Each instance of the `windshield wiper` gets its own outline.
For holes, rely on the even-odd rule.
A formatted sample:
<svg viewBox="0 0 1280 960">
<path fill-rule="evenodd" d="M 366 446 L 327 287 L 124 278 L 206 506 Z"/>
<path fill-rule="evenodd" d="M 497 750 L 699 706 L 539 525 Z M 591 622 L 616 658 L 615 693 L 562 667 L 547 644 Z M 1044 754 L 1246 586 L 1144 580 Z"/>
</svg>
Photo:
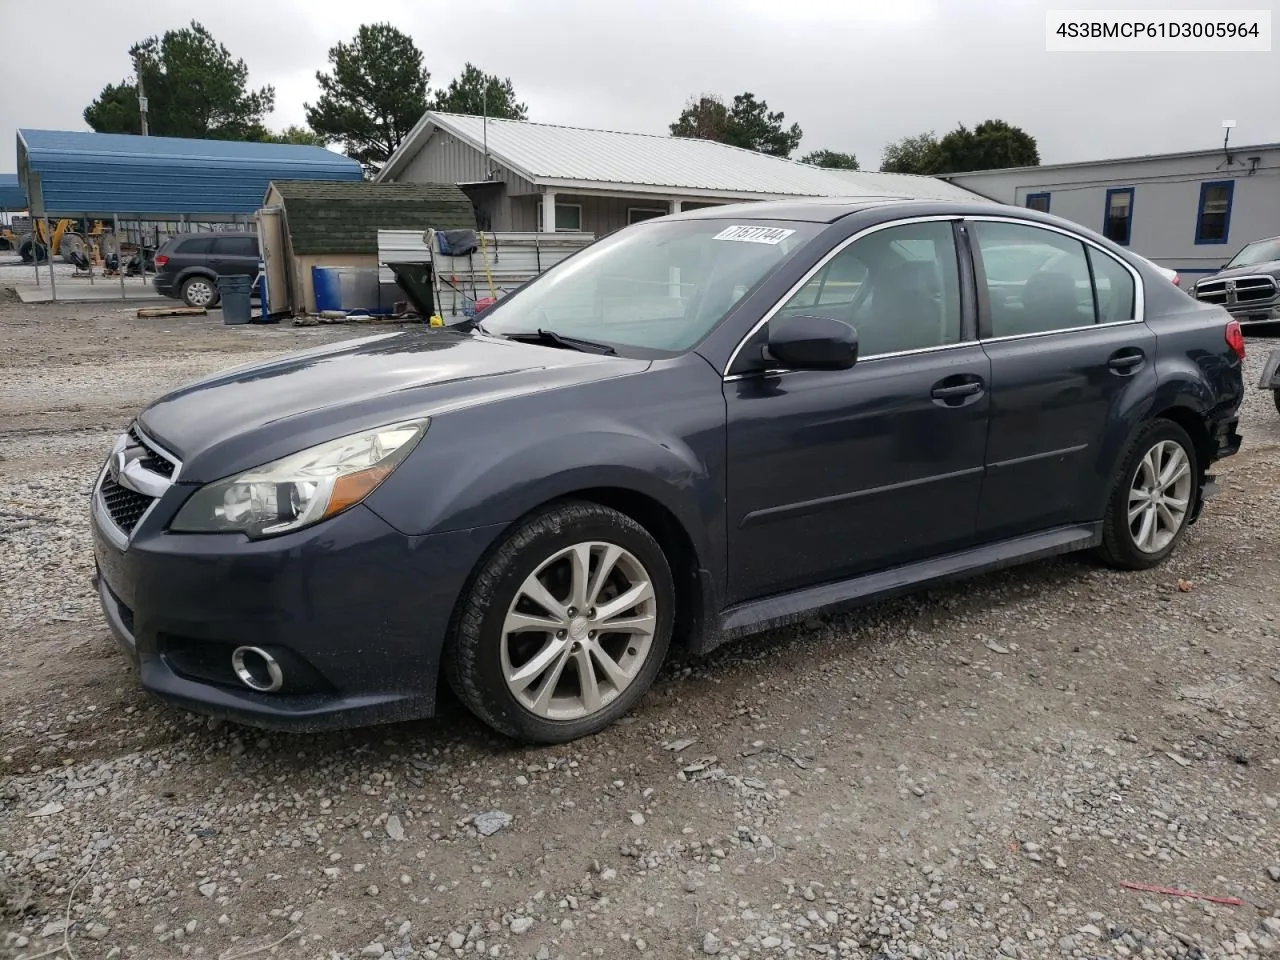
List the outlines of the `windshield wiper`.
<svg viewBox="0 0 1280 960">
<path fill-rule="evenodd" d="M 616 355 L 616 351 L 612 346 L 588 339 L 562 335 L 548 329 L 540 328 L 535 332 L 517 332 L 501 334 L 508 339 L 524 342 L 540 343 L 561 348 L 604 355 Z"/>
</svg>

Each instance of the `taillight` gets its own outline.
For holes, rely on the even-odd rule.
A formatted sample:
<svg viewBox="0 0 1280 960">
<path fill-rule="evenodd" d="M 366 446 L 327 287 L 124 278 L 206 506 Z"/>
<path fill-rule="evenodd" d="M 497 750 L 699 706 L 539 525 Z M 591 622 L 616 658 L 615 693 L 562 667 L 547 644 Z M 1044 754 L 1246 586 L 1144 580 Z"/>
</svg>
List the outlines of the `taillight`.
<svg viewBox="0 0 1280 960">
<path fill-rule="evenodd" d="M 163 267 L 169 262 L 169 257 L 163 254 L 154 256 L 154 263 L 157 268 Z"/>
<path fill-rule="evenodd" d="M 1244 337 L 1239 322 L 1233 319 L 1227 323 L 1224 333 L 1226 342 L 1234 355 L 1242 361 L 1245 357 L 1246 353 Z"/>
<path fill-rule="evenodd" d="M 1180 276 L 1176 272 L 1172 280 L 1173 284 L 1180 287 Z"/>
</svg>

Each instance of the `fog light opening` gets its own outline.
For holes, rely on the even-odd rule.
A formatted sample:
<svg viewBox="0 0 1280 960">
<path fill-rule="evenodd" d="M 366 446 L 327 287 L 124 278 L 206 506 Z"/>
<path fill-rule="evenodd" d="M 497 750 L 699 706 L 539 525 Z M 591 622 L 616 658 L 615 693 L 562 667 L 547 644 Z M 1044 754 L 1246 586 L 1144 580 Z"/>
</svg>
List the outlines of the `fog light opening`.
<svg viewBox="0 0 1280 960">
<path fill-rule="evenodd" d="M 259 692 L 275 692 L 281 689 L 283 682 L 283 674 L 279 663 L 268 653 L 259 647 L 241 646 L 232 653 L 232 663 L 233 669 L 240 681 L 248 687 Z"/>
</svg>

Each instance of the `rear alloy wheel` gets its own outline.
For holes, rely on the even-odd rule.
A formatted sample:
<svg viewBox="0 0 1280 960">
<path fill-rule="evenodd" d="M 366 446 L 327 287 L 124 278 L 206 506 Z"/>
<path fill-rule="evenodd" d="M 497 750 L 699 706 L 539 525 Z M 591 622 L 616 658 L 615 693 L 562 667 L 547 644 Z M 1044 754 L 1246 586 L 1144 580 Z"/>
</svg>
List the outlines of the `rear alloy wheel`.
<svg viewBox="0 0 1280 960">
<path fill-rule="evenodd" d="M 1103 558 L 1112 565 L 1127 569 L 1145 569 L 1159 564 L 1170 554 L 1185 531 L 1198 493 L 1199 474 L 1194 447 L 1185 431 L 1172 421 L 1160 420 L 1148 426 L 1132 446 L 1119 482 L 1115 486 L 1104 523 Z"/>
<path fill-rule="evenodd" d="M 212 280 L 202 277 L 192 277 L 183 283 L 181 293 L 184 301 L 189 307 L 204 308 L 211 308 L 218 300 L 216 288 Z"/>
<path fill-rule="evenodd" d="M 471 591 L 446 655 L 445 672 L 458 695 L 480 718 L 507 735 L 529 742 L 562 743 L 600 731 L 631 708 L 648 688 L 661 665 L 670 642 L 674 595 L 668 564 L 657 542 L 641 527 L 625 515 L 594 503 L 564 503 L 522 524 L 488 560 Z"/>
</svg>

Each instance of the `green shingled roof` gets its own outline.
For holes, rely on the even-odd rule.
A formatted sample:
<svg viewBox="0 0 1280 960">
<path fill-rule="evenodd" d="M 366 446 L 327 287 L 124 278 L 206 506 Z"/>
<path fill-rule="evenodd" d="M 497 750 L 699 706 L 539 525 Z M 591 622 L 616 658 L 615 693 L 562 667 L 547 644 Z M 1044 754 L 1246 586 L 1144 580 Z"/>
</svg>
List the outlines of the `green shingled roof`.
<svg viewBox="0 0 1280 960">
<path fill-rule="evenodd" d="M 377 254 L 377 230 L 476 229 L 472 202 L 463 191 L 454 185 L 325 181 L 273 181 L 272 185 L 283 199 L 286 221 L 295 255 L 346 254 Z"/>
</svg>

